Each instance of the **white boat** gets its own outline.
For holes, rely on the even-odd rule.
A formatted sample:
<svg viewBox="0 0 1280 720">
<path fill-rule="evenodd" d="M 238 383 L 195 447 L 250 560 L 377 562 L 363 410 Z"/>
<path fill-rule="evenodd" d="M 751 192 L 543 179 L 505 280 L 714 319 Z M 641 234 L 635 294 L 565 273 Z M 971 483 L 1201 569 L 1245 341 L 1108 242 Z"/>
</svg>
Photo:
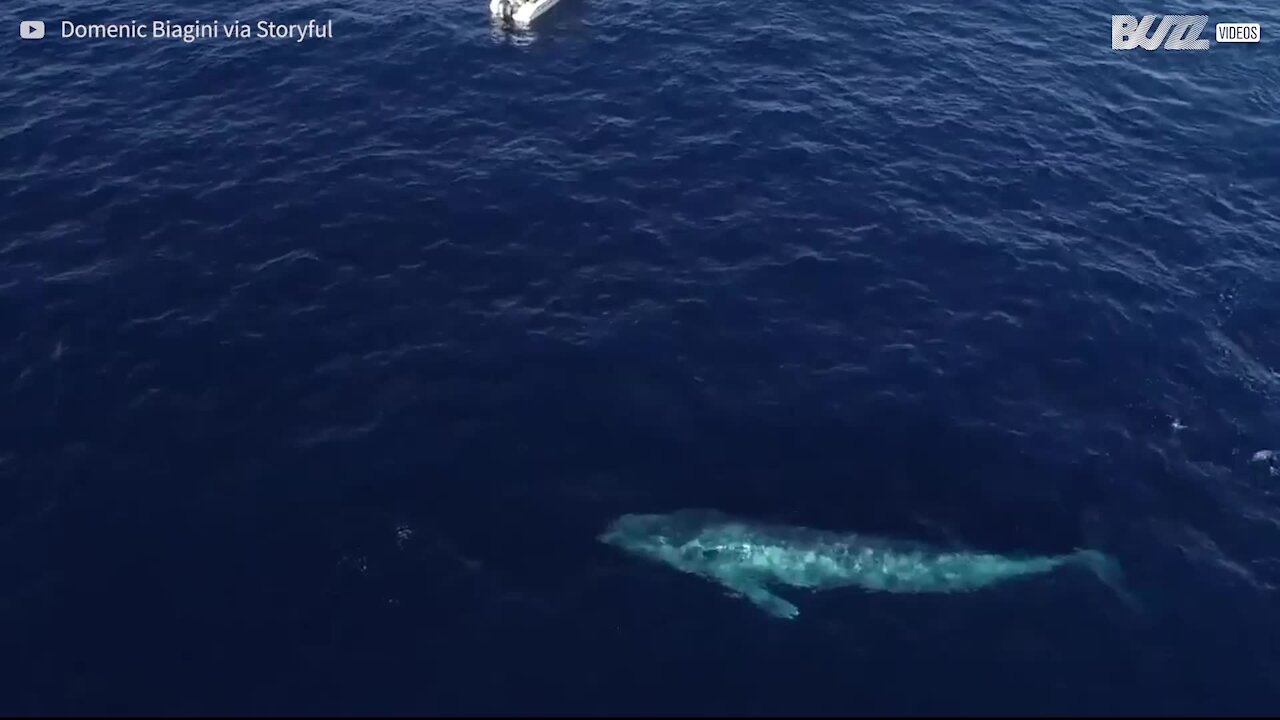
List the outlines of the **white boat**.
<svg viewBox="0 0 1280 720">
<path fill-rule="evenodd" d="M 555 5 L 560 0 L 490 0 L 490 9 L 493 16 L 500 20 L 513 23 L 517 26 L 526 27 L 535 19 Z"/>
</svg>

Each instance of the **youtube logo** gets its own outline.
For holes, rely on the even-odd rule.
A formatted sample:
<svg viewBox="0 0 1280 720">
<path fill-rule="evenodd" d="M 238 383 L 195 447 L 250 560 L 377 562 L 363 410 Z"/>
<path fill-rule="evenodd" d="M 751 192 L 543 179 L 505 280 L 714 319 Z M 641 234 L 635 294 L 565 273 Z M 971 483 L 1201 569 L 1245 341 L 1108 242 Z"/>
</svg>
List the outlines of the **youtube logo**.
<svg viewBox="0 0 1280 720">
<path fill-rule="evenodd" d="M 22 21 L 20 24 L 20 34 L 21 38 L 31 40 L 37 40 L 45 38 L 45 23 L 42 21 Z"/>
</svg>

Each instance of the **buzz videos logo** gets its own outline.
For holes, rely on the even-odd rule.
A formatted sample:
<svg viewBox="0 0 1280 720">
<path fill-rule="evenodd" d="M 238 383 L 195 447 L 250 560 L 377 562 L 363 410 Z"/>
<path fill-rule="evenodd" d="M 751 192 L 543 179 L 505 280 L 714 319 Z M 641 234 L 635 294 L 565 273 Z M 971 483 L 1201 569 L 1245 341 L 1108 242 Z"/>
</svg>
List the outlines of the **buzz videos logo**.
<svg viewBox="0 0 1280 720">
<path fill-rule="evenodd" d="M 1141 19 L 1132 15 L 1112 15 L 1112 50 L 1133 50 L 1139 48 L 1150 51 L 1160 49 L 1201 51 L 1210 49 L 1212 44 L 1209 39 L 1201 37 L 1209 21 L 1209 15 L 1144 15 Z M 1256 23 L 1220 23 L 1215 26 L 1215 38 L 1218 43 L 1260 43 L 1260 25 Z"/>
</svg>

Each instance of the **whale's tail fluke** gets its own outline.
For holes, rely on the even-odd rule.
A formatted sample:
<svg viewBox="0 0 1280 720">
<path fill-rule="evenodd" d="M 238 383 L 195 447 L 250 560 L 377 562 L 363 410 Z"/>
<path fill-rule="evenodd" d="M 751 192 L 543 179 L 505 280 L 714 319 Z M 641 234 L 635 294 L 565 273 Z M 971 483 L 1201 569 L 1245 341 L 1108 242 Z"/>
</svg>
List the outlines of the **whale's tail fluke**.
<svg viewBox="0 0 1280 720">
<path fill-rule="evenodd" d="M 1142 606 L 1138 599 L 1128 589 L 1125 582 L 1123 571 L 1118 561 L 1109 555 L 1094 549 L 1082 548 L 1077 550 L 1071 555 L 1071 560 L 1088 569 L 1117 594 L 1121 601 L 1131 610 L 1138 613 L 1142 613 Z"/>
</svg>

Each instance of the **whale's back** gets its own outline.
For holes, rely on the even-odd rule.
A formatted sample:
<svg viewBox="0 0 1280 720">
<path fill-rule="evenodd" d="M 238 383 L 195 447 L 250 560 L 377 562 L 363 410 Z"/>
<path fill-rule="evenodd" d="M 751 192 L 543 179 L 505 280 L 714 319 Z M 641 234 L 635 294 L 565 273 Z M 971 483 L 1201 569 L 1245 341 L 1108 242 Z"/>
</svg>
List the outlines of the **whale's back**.
<svg viewBox="0 0 1280 720">
<path fill-rule="evenodd" d="M 874 591 L 905 593 L 942 593 L 971 591 L 1014 577 L 1050 571 L 1065 561 L 1061 558 L 1045 557 L 1013 558 L 987 553 L 945 552 L 917 543 L 898 543 L 880 538 L 803 536 L 781 539 L 751 533 L 736 540 L 731 533 L 703 546 L 701 550 L 714 563 L 707 574 L 715 576 L 737 575 L 754 577 L 770 583 L 810 589 L 855 586 Z"/>
</svg>

